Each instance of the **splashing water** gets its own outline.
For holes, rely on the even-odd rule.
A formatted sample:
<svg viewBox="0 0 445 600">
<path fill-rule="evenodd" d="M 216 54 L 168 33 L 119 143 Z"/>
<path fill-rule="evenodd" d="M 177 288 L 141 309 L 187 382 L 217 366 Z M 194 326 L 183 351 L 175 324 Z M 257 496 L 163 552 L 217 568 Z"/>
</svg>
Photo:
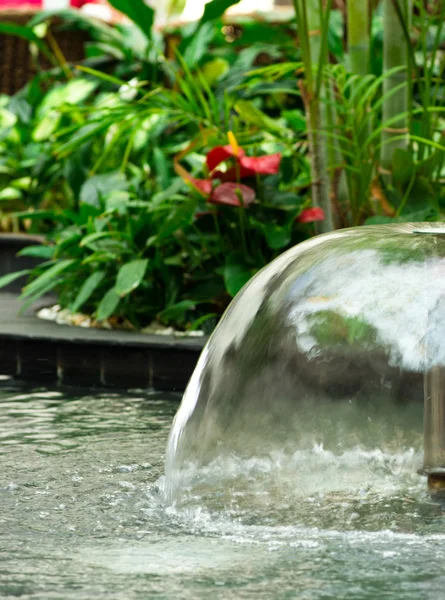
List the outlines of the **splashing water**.
<svg viewBox="0 0 445 600">
<path fill-rule="evenodd" d="M 199 468 L 184 468 L 181 499 L 174 504 L 165 503 L 163 467 L 165 442 L 178 403 L 158 395 L 97 393 L 82 395 L 58 391 L 6 389 L 0 389 L 0 596 L 39 600 L 91 600 L 131 600 L 156 597 L 193 599 L 286 598 L 296 597 L 310 600 L 383 598 L 392 600 L 442 597 L 445 550 L 443 507 L 431 502 L 424 489 L 424 480 L 414 473 L 421 458 L 421 405 L 410 406 L 399 420 L 381 412 L 368 421 L 360 445 L 354 435 L 343 437 L 340 424 L 326 443 L 311 439 L 301 447 L 274 449 L 260 457 L 222 454 Z M 357 406 L 343 412 L 344 427 L 361 433 L 362 417 L 354 418 Z M 325 412 L 319 419 L 332 419 Z"/>
</svg>

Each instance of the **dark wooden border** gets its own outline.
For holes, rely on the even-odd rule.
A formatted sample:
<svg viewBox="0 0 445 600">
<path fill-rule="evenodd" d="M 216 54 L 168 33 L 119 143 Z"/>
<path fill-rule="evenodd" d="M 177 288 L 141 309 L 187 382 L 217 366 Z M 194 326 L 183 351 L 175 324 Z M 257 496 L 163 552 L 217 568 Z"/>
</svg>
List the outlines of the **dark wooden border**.
<svg viewBox="0 0 445 600">
<path fill-rule="evenodd" d="M 2 292 L 0 296 L 0 374 L 37 383 L 98 387 L 103 386 L 124 389 L 137 388 L 176 391 L 183 391 L 193 371 L 206 339 L 178 339 L 171 337 L 73 327 L 47 322 L 37 318 L 33 310 L 19 316 L 20 302 L 14 293 Z"/>
</svg>

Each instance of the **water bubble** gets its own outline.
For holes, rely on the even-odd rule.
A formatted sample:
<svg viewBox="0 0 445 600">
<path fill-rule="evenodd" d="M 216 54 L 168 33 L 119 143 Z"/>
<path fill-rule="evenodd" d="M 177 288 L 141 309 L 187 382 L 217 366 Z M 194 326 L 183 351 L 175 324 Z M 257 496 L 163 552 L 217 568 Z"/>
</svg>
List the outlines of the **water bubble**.
<svg viewBox="0 0 445 600">
<path fill-rule="evenodd" d="M 116 468 L 116 471 L 126 473 L 130 473 L 137 469 L 139 467 L 136 465 L 121 465 Z"/>
<path fill-rule="evenodd" d="M 124 481 L 120 481 L 119 484 L 119 486 L 125 489 L 130 490 L 135 490 L 136 488 L 137 487 L 133 484 L 129 482 Z"/>
</svg>

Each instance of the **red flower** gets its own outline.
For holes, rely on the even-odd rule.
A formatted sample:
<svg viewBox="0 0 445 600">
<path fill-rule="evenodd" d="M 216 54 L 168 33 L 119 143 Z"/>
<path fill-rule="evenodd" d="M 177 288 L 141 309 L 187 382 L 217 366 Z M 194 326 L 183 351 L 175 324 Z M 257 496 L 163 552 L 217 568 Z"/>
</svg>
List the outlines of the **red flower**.
<svg viewBox="0 0 445 600">
<path fill-rule="evenodd" d="M 209 170 L 211 172 L 220 164 L 226 160 L 232 157 L 238 158 L 245 155 L 244 151 L 240 147 L 237 151 L 237 155 L 231 145 L 227 145 L 225 146 L 218 146 L 214 148 L 209 151 L 206 157 L 206 163 Z"/>
<path fill-rule="evenodd" d="M 190 176 L 186 178 L 196 189 L 204 195 L 207 196 L 211 194 L 212 190 L 212 181 L 210 180 L 206 180 L 194 178 Z"/>
<path fill-rule="evenodd" d="M 281 153 L 275 153 L 277 154 L 266 155 L 258 157 L 252 157 L 244 156 L 239 159 L 240 166 L 248 170 L 249 170 L 253 173 L 260 174 L 275 174 L 279 172 L 279 170 L 281 159 Z"/>
<path fill-rule="evenodd" d="M 228 182 L 233 181 L 238 179 L 242 179 L 253 176 L 254 172 L 250 169 L 246 169 L 240 165 L 238 165 L 228 169 L 227 171 L 216 170 L 212 172 L 212 179 L 217 179 L 223 182 Z"/>
<path fill-rule="evenodd" d="M 277 153 L 258 157 L 247 157 L 243 149 L 239 148 L 236 154 L 231 145 L 225 146 L 218 146 L 209 151 L 206 158 L 206 163 L 212 178 L 215 178 L 214 170 L 223 162 L 232 157 L 234 157 L 241 168 L 242 173 L 239 177 L 247 177 L 256 174 L 275 174 L 279 172 L 281 157 L 281 153 Z M 221 170 L 216 172 L 220 174 Z"/>
<path fill-rule="evenodd" d="M 308 223 L 316 221 L 323 221 L 325 218 L 325 214 L 322 208 L 316 207 L 312 207 L 314 208 L 309 208 L 302 211 L 296 220 L 301 223 Z"/>
<path fill-rule="evenodd" d="M 225 146 L 218 146 L 210 150 L 206 157 L 206 164 L 210 174 L 210 179 L 197 179 L 190 176 L 179 164 L 179 160 L 175 161 L 176 172 L 193 185 L 210 203 L 234 206 L 247 206 L 255 200 L 255 191 L 251 188 L 236 181 L 258 174 L 275 174 L 279 172 L 281 157 L 280 153 L 256 157 L 246 156 L 245 151 L 239 147 L 233 132 L 228 133 L 230 144 Z M 236 164 L 225 171 L 217 170 L 217 166 L 229 159 L 234 159 Z M 212 183 L 215 178 L 223 182 L 214 188 Z M 239 194 L 242 198 L 241 204 Z"/>
<path fill-rule="evenodd" d="M 247 206 L 255 200 L 255 192 L 251 187 L 241 184 L 230 182 L 226 182 L 216 187 L 213 191 L 208 201 L 215 204 L 220 204 L 234 206 Z M 242 204 L 240 200 L 240 195 L 242 199 Z"/>
</svg>

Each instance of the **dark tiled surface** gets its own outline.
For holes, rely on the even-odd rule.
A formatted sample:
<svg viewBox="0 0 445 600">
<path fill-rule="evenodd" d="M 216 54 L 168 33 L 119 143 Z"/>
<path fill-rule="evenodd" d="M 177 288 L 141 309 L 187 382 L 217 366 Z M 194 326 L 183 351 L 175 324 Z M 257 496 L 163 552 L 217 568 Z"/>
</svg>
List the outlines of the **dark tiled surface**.
<svg viewBox="0 0 445 600">
<path fill-rule="evenodd" d="M 57 345 L 44 342 L 42 343 L 36 340 L 20 340 L 15 343 L 17 351 L 17 366 L 16 375 L 25 379 L 43 381 L 53 382 L 57 380 Z"/>
<path fill-rule="evenodd" d="M 17 367 L 18 363 L 17 358 L 17 342 L 9 339 L 3 341 L 0 337 L 0 374 L 11 375 L 17 375 Z"/>
<path fill-rule="evenodd" d="M 184 353 L 177 349 L 169 350 L 162 350 L 157 351 L 153 356 L 153 388 L 161 390 L 169 390 L 180 391 L 184 389 L 184 381 L 187 382 L 196 364 L 197 357 L 189 353 Z"/>
<path fill-rule="evenodd" d="M 93 345 L 77 346 L 66 343 L 57 343 L 57 361 L 58 381 L 63 384 L 77 386 L 77 385 L 96 386 L 103 384 L 101 370 L 101 347 Z"/>
<path fill-rule="evenodd" d="M 16 295 L 0 292 L 0 374 L 11 375 L 32 381 L 83 386 L 107 386 L 123 388 L 153 388 L 161 390 L 183 391 L 193 371 L 205 341 L 201 339 L 178 339 L 161 336 L 151 336 L 134 333 L 118 332 L 62 326 L 37 319 L 32 311 L 19 317 L 18 313 L 20 305 Z M 41 306 L 49 303 L 48 299 L 42 301 Z"/>
<path fill-rule="evenodd" d="M 152 354 L 150 349 L 136 348 L 114 347 L 113 348 L 103 347 L 102 352 L 102 368 L 103 384 L 111 386 L 115 386 L 123 388 L 133 387 L 138 388 L 143 388 L 152 387 L 152 375 L 151 371 L 152 359 Z"/>
</svg>

